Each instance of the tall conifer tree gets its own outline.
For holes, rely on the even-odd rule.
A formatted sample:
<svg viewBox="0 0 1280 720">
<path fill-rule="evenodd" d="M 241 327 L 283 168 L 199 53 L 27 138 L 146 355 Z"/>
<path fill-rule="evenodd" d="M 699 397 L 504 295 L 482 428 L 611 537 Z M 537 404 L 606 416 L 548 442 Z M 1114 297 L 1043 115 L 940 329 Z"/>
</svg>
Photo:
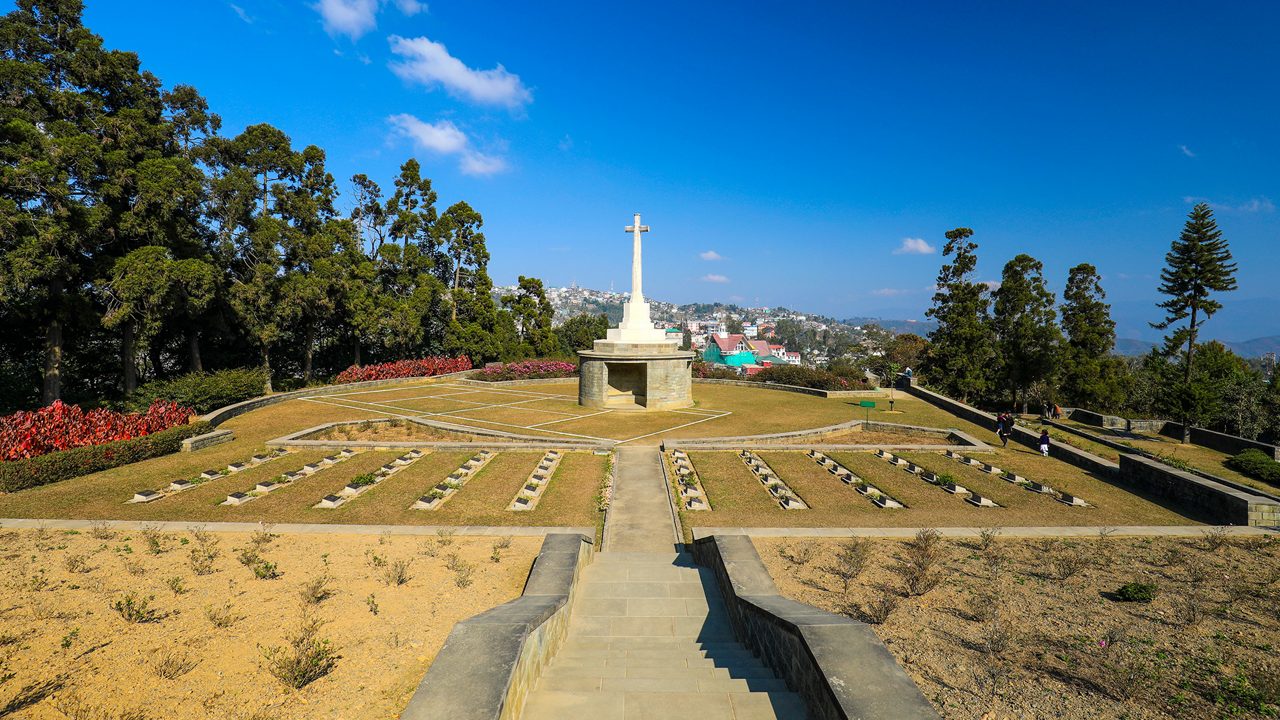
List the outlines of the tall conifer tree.
<svg viewBox="0 0 1280 720">
<path fill-rule="evenodd" d="M 1124 399 L 1123 380 L 1127 373 L 1124 361 L 1112 355 L 1115 342 L 1115 327 L 1095 265 L 1082 263 L 1070 269 L 1061 307 L 1062 328 L 1066 336 L 1062 360 L 1062 391 L 1067 403 L 1101 411 L 1118 410 Z"/>
<path fill-rule="evenodd" d="M 1020 405 L 1026 413 L 1029 390 L 1034 385 L 1053 385 L 1061 334 L 1056 322 L 1055 299 L 1043 280 L 1043 263 L 1026 254 L 1018 254 L 1005 265 L 1000 286 L 994 293 L 993 324 L 998 350 L 997 366 L 1002 389 L 1007 392 L 1013 407 Z"/>
<path fill-rule="evenodd" d="M 929 337 L 930 345 L 925 365 L 925 372 L 929 383 L 966 401 L 985 392 L 989 384 L 989 367 L 994 356 L 993 339 L 989 318 L 989 301 L 987 286 L 975 281 L 977 244 L 971 240 L 973 229 L 957 228 L 946 233 L 947 242 L 944 248 L 944 256 L 951 257 L 951 263 L 943 265 L 939 273 L 932 306 L 925 314 L 938 322 L 938 327 Z"/>
<path fill-rule="evenodd" d="M 1171 404 L 1179 414 L 1183 429 L 1183 443 L 1189 442 L 1191 423 L 1198 419 L 1201 410 L 1211 399 L 1204 396 L 1208 389 L 1193 381 L 1194 356 L 1198 337 L 1204 323 L 1223 306 L 1213 298 L 1213 293 L 1229 292 L 1237 288 L 1235 277 L 1237 266 L 1233 261 L 1227 242 L 1218 228 L 1209 205 L 1201 202 L 1192 209 L 1178 240 L 1174 241 L 1166 258 L 1166 268 L 1162 271 L 1159 292 L 1169 298 L 1157 305 L 1167 313 L 1163 321 L 1151 325 L 1160 330 L 1174 329 L 1165 337 L 1165 352 L 1169 355 L 1182 354 L 1181 383 L 1172 390 Z"/>
</svg>

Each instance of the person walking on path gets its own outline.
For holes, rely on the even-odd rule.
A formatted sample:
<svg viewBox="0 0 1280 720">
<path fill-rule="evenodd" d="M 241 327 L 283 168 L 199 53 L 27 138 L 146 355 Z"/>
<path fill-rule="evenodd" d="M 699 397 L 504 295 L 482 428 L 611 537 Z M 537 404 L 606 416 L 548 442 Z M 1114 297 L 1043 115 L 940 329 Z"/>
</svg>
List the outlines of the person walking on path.
<svg viewBox="0 0 1280 720">
<path fill-rule="evenodd" d="M 1050 447 L 1050 437 L 1047 429 L 1043 429 L 1039 439 L 1039 446 L 1043 456 L 1045 457 L 1049 457 Z"/>
<path fill-rule="evenodd" d="M 997 419 L 997 434 L 1002 443 L 1002 447 L 1007 447 L 1008 439 L 1011 434 L 1013 420 L 1011 415 L 1007 413 L 1001 413 Z"/>
</svg>

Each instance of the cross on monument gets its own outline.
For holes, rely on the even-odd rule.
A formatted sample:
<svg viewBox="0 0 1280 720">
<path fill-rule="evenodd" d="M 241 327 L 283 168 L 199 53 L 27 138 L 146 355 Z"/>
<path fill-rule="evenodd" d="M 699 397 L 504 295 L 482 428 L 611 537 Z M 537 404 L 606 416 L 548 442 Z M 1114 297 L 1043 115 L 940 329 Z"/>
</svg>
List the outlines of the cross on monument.
<svg viewBox="0 0 1280 720">
<path fill-rule="evenodd" d="M 633 234 L 633 257 L 631 302 L 643 302 L 642 281 L 642 259 L 641 234 L 650 230 L 649 226 L 641 225 L 641 213 L 634 213 L 634 225 L 626 226 L 624 231 Z"/>
</svg>

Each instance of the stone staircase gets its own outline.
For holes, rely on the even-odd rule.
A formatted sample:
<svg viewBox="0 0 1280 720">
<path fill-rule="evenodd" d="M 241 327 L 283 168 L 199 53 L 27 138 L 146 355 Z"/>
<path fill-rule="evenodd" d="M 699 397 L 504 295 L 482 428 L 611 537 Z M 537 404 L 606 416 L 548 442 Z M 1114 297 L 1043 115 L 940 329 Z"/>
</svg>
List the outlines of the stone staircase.
<svg viewBox="0 0 1280 720">
<path fill-rule="evenodd" d="M 802 701 L 746 648 L 735 640 L 713 574 L 696 566 L 688 554 L 669 552 L 619 552 L 605 550 L 582 572 L 570 616 L 567 637 L 526 700 L 523 720 L 560 720 L 571 718 L 598 720 L 643 720 L 663 718 L 690 718 L 694 720 L 747 720 L 808 717 Z"/>
</svg>

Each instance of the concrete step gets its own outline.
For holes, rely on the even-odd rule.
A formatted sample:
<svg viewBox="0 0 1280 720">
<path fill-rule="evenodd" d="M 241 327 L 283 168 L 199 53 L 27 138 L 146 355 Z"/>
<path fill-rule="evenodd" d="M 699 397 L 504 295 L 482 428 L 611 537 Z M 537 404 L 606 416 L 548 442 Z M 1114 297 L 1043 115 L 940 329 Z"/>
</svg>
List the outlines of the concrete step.
<svg viewBox="0 0 1280 720">
<path fill-rule="evenodd" d="M 550 674 L 539 680 L 537 691 L 569 691 L 576 692 L 589 691 L 635 693 L 709 693 L 790 692 L 784 682 L 775 678 L 703 678 L 687 675 L 656 677 L 603 677 L 575 674 Z"/>
<path fill-rule="evenodd" d="M 585 597 L 576 601 L 573 613 L 578 617 L 666 616 L 671 617 L 706 617 L 712 613 L 712 607 L 705 598 L 591 598 Z M 716 602 L 714 610 L 723 615 L 723 606 Z"/>
<path fill-rule="evenodd" d="M 724 619 L 689 617 L 636 616 L 632 617 L 576 617 L 570 623 L 568 637 L 576 639 L 582 637 L 661 637 L 684 638 L 711 641 L 731 641 L 735 639 L 728 621 Z"/>
<path fill-rule="evenodd" d="M 756 658 L 744 655 L 732 657 L 706 657 L 652 654 L 638 657 L 604 658 L 585 656 L 569 656 L 557 659 L 548 669 L 569 668 L 578 671 L 590 673 L 599 668 L 633 668 L 646 667 L 665 668 L 673 670 L 698 669 L 723 669 L 732 671 L 740 669 L 744 671 L 765 667 Z"/>
<path fill-rule="evenodd" d="M 555 656 L 557 660 L 590 662 L 612 660 L 643 659 L 656 659 L 677 662 L 688 660 L 710 660 L 722 663 L 737 663 L 754 662 L 758 659 L 750 652 L 742 648 L 710 652 L 696 647 L 682 648 L 677 647 L 638 649 L 633 650 L 598 648 L 572 648 L 565 646 Z"/>
<path fill-rule="evenodd" d="M 531 694 L 522 716 L 524 720 L 564 720 L 568 718 L 589 718 L 593 720 L 670 720 L 674 718 L 695 718 L 699 720 L 802 720 L 808 717 L 803 703 L 795 693 L 708 693 L 696 692 L 674 693 L 627 693 L 616 691 L 542 691 Z"/>
<path fill-rule="evenodd" d="M 760 679 L 777 680 L 772 670 L 762 665 L 735 665 L 731 667 L 703 666 L 699 665 L 687 667 L 670 664 L 659 665 L 631 664 L 614 665 L 610 662 L 603 665 L 578 666 L 568 663 L 557 663 L 541 675 L 542 679 L 573 677 L 626 678 L 692 678 L 701 680 Z"/>
<path fill-rule="evenodd" d="M 600 649 L 613 650 L 678 650 L 701 651 L 708 654 L 731 652 L 751 652 L 735 640 L 711 641 L 692 641 L 686 638 L 575 638 L 566 640 L 561 646 L 561 651 L 572 650 Z"/>
</svg>

